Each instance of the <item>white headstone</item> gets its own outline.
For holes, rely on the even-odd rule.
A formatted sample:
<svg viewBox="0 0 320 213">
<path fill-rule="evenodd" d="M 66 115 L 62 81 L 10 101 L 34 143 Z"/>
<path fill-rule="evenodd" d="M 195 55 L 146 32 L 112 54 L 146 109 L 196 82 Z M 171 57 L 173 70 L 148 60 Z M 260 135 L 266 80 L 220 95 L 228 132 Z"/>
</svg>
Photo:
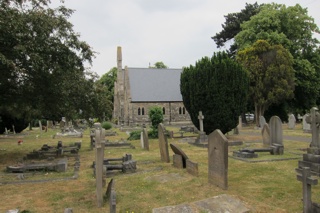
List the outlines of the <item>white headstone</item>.
<svg viewBox="0 0 320 213">
<path fill-rule="evenodd" d="M 204 115 L 203 117 L 202 111 L 199 111 L 198 119 L 199 119 L 200 128 L 200 132 L 204 132 L 203 123 Z"/>
<path fill-rule="evenodd" d="M 260 128 L 263 128 L 264 124 L 265 126 L 266 121 L 264 117 L 265 116 L 260 116 L 259 119 L 259 124 Z"/>
<path fill-rule="evenodd" d="M 295 114 L 290 114 L 288 120 L 288 128 L 290 129 L 294 129 L 295 127 L 296 119 L 294 115 Z"/>
<path fill-rule="evenodd" d="M 308 114 L 306 114 L 302 117 L 303 123 L 302 122 L 303 127 L 303 131 L 306 132 L 311 132 L 311 126 L 308 122 L 307 124 L 306 118 L 310 115 Z"/>
<path fill-rule="evenodd" d="M 145 149 L 144 148 L 144 144 L 143 133 L 142 130 L 140 136 L 141 148 Z"/>
</svg>

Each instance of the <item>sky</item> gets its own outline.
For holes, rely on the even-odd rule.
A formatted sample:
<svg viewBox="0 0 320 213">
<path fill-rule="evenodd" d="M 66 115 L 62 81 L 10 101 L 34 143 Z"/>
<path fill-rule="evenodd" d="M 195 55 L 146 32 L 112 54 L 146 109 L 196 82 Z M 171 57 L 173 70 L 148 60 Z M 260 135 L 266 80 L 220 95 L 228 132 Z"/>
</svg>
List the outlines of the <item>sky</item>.
<svg viewBox="0 0 320 213">
<path fill-rule="evenodd" d="M 239 12 L 244 9 L 246 3 L 252 4 L 258 1 L 258 4 L 274 2 L 288 6 L 293 6 L 298 3 L 304 8 L 308 8 L 308 15 L 314 18 L 316 24 L 320 27 L 320 0 L 277 0 L 273 1 L 233 0 L 218 1 L 210 0 L 89 0 L 65 0 L 64 5 L 68 8 L 76 10 L 69 20 L 74 26 L 74 31 L 80 34 L 80 40 L 85 41 L 97 52 L 90 69 L 97 73 L 100 77 L 111 69 L 117 66 L 117 47 L 121 45 L 122 51 L 123 66 L 142 68 L 152 66 L 157 62 L 162 62 L 170 68 L 180 68 L 193 65 L 203 57 L 207 56 L 211 57 L 213 53 L 225 49 L 218 49 L 214 41 L 211 37 L 222 30 L 222 25 L 225 20 L 224 15 L 235 12 Z M 60 4 L 58 0 L 52 0 L 52 8 Z M 320 39 L 320 35 L 316 34 L 316 38 Z"/>
</svg>

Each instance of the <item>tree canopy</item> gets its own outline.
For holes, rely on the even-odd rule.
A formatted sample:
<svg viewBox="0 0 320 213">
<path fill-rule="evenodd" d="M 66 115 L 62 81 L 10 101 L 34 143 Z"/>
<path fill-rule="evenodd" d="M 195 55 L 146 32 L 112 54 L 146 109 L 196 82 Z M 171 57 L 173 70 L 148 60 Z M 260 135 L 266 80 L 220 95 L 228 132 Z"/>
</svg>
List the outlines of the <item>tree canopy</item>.
<svg viewBox="0 0 320 213">
<path fill-rule="evenodd" d="M 164 69 L 168 68 L 168 66 L 166 66 L 161 60 L 160 62 L 156 62 L 153 67 L 150 68 Z"/>
<path fill-rule="evenodd" d="M 292 98 L 294 89 L 294 71 L 292 66 L 293 62 L 293 58 L 289 51 L 285 49 L 282 45 L 270 45 L 266 40 L 258 40 L 251 46 L 243 50 L 238 52 L 237 59 L 249 72 L 250 82 L 250 88 L 249 97 L 254 101 L 255 109 L 255 116 L 257 124 L 259 116 L 264 114 L 264 111 L 272 104 L 280 104 L 283 100 Z"/>
<path fill-rule="evenodd" d="M 224 134 L 238 125 L 238 119 L 241 113 L 245 112 L 248 91 L 249 81 L 248 73 L 236 62 L 228 57 L 228 55 L 224 52 L 218 52 L 213 55 L 212 58 L 205 57 L 196 62 L 195 66 L 185 67 L 181 75 L 180 84 L 180 88 L 184 104 L 189 114 L 194 125 L 199 129 L 199 124 L 198 115 L 201 110 L 205 118 L 203 122 L 204 126 L 204 131 L 209 134 L 216 129 L 220 129 Z"/>
<path fill-rule="evenodd" d="M 96 78 L 96 74 L 84 66 L 86 63 L 90 64 L 94 55 L 92 48 L 84 41 L 81 41 L 78 33 L 74 32 L 73 26 L 68 20 L 74 11 L 63 6 L 53 9 L 48 6 L 50 0 L 29 0 L 25 1 L 13 0 L 0 1 L 0 67 L 1 71 L 0 82 L 0 115 L 10 115 L 11 117 L 28 119 L 37 118 L 46 118 L 54 120 L 61 119 L 62 116 L 73 118 L 77 116 L 80 109 L 88 115 L 94 116 L 95 112 L 91 100 L 96 95 L 93 84 Z"/>
</svg>

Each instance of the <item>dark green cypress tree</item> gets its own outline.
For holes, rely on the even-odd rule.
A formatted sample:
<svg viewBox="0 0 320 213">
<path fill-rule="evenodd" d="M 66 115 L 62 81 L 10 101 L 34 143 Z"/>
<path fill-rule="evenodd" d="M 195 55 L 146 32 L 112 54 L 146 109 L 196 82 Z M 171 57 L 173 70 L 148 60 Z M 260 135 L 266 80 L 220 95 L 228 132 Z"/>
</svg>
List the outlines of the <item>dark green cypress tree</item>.
<svg viewBox="0 0 320 213">
<path fill-rule="evenodd" d="M 193 123 L 199 130 L 199 122 L 198 117 L 199 111 L 202 111 L 204 117 L 204 131 L 209 134 L 216 129 L 220 129 L 224 133 L 226 133 L 234 128 L 238 125 L 238 117 L 245 111 L 247 100 L 249 84 L 248 72 L 240 65 L 236 62 L 229 58 L 225 52 L 219 52 L 214 54 L 212 58 L 205 57 L 198 61 L 197 61 L 195 66 L 185 67 L 181 75 L 180 84 L 180 88 L 184 104 L 191 117 Z"/>
</svg>

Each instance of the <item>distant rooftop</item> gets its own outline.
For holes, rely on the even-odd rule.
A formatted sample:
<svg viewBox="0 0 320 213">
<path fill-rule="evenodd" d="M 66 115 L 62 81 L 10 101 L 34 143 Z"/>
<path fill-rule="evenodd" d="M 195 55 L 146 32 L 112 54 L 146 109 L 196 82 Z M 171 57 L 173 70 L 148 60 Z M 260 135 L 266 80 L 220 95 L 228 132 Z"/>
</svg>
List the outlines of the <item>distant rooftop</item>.
<svg viewBox="0 0 320 213">
<path fill-rule="evenodd" d="M 182 97 L 180 91 L 180 76 L 183 69 L 167 69 L 145 68 L 128 68 L 128 71 L 130 86 L 132 102 L 182 102 Z"/>
</svg>

